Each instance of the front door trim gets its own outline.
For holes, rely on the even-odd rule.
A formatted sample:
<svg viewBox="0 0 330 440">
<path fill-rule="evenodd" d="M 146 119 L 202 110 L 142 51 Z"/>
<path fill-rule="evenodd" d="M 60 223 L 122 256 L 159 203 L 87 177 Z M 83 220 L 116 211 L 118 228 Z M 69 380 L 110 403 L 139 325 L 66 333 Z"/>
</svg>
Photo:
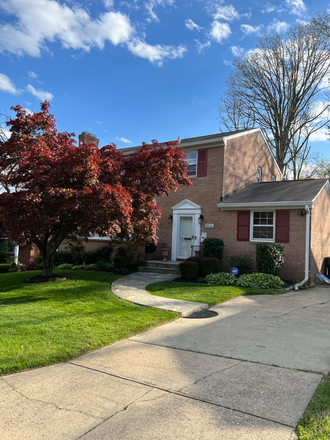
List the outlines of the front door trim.
<svg viewBox="0 0 330 440">
<path fill-rule="evenodd" d="M 172 251 L 171 260 L 176 261 L 179 256 L 179 234 L 180 220 L 180 216 L 193 216 L 193 232 L 194 240 L 192 241 L 192 245 L 200 245 L 200 224 L 198 223 L 198 219 L 201 214 L 201 208 L 202 207 L 187 199 L 183 200 L 183 201 L 172 207 L 173 212 L 172 235 Z"/>
</svg>

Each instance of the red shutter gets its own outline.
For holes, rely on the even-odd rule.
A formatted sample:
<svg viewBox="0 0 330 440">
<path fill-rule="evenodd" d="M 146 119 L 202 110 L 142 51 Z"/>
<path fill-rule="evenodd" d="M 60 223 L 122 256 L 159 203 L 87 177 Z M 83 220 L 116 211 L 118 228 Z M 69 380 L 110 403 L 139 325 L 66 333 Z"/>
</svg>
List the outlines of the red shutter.
<svg viewBox="0 0 330 440">
<path fill-rule="evenodd" d="M 199 150 L 198 153 L 198 160 L 197 173 L 197 177 L 203 177 L 207 175 L 207 149 L 203 149 L 205 150 Z"/>
<path fill-rule="evenodd" d="M 237 214 L 237 241 L 249 241 L 250 227 L 250 211 L 238 211 Z"/>
<path fill-rule="evenodd" d="M 276 211 L 276 226 L 275 241 L 279 243 L 288 243 L 289 241 L 289 233 L 290 217 L 290 213 L 289 211 L 285 211 L 279 210 L 280 211 Z"/>
</svg>

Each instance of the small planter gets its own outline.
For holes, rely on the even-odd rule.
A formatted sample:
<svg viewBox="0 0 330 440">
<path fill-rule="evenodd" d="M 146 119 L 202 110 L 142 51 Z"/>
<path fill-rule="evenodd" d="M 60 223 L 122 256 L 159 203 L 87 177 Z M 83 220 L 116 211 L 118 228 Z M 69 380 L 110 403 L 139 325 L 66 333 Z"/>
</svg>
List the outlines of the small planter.
<svg viewBox="0 0 330 440">
<path fill-rule="evenodd" d="M 167 261 L 169 256 L 169 250 L 170 252 L 169 248 L 163 248 L 161 252 L 162 253 L 162 257 L 163 261 Z"/>
</svg>

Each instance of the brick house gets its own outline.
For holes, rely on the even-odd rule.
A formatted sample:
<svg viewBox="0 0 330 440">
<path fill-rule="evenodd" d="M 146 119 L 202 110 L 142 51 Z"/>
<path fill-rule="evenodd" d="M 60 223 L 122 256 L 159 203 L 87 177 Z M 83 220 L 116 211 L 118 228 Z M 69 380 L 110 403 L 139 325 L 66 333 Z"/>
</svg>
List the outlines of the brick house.
<svg viewBox="0 0 330 440">
<path fill-rule="evenodd" d="M 170 259 L 174 261 L 187 258 L 200 249 L 204 238 L 217 237 L 223 239 L 225 245 L 223 270 L 229 270 L 229 258 L 234 255 L 249 255 L 255 260 L 255 242 L 283 243 L 285 251 L 285 263 L 281 274 L 283 278 L 298 282 L 308 277 L 313 280 L 316 272 L 324 271 L 323 262 L 325 257 L 330 256 L 330 237 L 327 216 L 330 211 L 330 198 L 329 183 L 326 179 L 299 181 L 281 181 L 281 173 L 260 129 L 250 129 L 186 139 L 183 139 L 180 144 L 186 154 L 189 167 L 189 175 L 193 182 L 193 187 L 180 187 L 177 192 L 158 199 L 157 203 L 162 210 L 158 233 L 159 241 L 156 253 L 150 255 L 148 259 L 161 259 L 161 251 L 164 247 L 169 249 Z M 137 147 L 122 150 L 127 154 L 133 152 Z"/>
</svg>

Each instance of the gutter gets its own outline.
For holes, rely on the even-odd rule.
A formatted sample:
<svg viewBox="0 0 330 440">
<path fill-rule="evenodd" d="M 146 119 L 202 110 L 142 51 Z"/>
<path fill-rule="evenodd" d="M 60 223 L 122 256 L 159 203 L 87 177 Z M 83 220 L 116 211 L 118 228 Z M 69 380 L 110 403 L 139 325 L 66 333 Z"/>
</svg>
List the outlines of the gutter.
<svg viewBox="0 0 330 440">
<path fill-rule="evenodd" d="M 306 217 L 306 232 L 305 253 L 305 278 L 299 283 L 295 285 L 295 290 L 298 291 L 299 287 L 301 287 L 308 281 L 309 277 L 309 263 L 310 243 L 310 219 L 311 215 L 310 210 L 308 205 L 305 205 Z"/>
</svg>

